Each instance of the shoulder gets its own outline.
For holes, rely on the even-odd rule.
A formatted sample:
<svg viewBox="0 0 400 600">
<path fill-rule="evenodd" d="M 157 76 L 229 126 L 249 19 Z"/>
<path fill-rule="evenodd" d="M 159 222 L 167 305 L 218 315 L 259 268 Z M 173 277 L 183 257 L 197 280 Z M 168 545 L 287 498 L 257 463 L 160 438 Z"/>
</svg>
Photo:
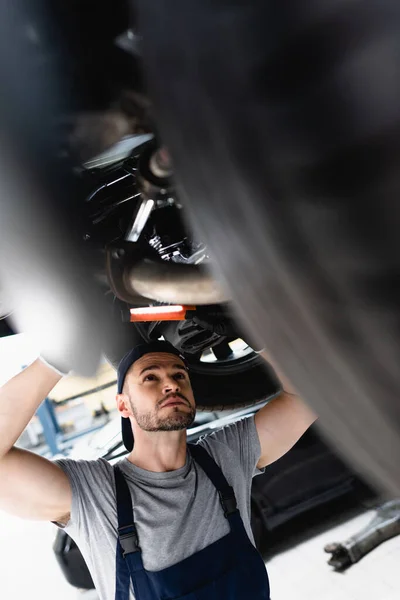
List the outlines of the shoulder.
<svg viewBox="0 0 400 600">
<path fill-rule="evenodd" d="M 239 419 L 233 423 L 230 423 L 212 433 L 200 438 L 198 443 L 210 450 L 218 448 L 227 447 L 233 451 L 237 451 L 245 444 L 249 441 L 254 442 L 258 441 L 257 431 L 255 426 L 254 415 Z"/>
<path fill-rule="evenodd" d="M 93 520 L 109 513 L 115 506 L 115 494 L 114 471 L 112 465 L 102 458 L 95 460 L 77 460 L 66 458 L 54 461 L 67 475 L 71 484 L 72 494 L 72 508 L 70 518 L 67 526 L 71 529 L 80 529 L 90 515 Z"/>
<path fill-rule="evenodd" d="M 254 415 L 242 418 L 219 429 L 214 432 L 203 437 L 198 441 L 213 457 L 218 463 L 218 458 L 236 457 L 236 460 L 242 460 L 249 452 L 257 454 L 260 448 L 258 436 L 254 420 Z"/>
<path fill-rule="evenodd" d="M 94 460 L 76 460 L 68 458 L 60 459 L 54 461 L 70 478 L 84 482 L 91 483 L 94 478 L 99 483 L 99 476 L 107 479 L 112 479 L 113 475 L 113 468 L 108 461 L 102 458 Z"/>
<path fill-rule="evenodd" d="M 198 441 L 198 444 L 205 448 L 222 469 L 231 467 L 235 470 L 240 465 L 247 476 L 251 477 L 262 472 L 256 468 L 261 452 L 260 444 L 254 419 L 254 415 L 242 418 L 221 428 L 214 432 L 205 436 Z"/>
</svg>

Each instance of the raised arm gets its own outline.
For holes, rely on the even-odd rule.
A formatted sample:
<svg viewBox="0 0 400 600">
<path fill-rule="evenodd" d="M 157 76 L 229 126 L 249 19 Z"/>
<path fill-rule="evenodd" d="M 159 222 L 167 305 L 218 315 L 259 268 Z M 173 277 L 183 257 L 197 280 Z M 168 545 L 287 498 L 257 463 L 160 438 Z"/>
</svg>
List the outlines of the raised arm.
<svg viewBox="0 0 400 600">
<path fill-rule="evenodd" d="M 0 509 L 22 517 L 38 520 L 67 521 L 71 506 L 71 491 L 68 478 L 56 464 L 31 452 L 15 448 L 14 444 L 26 427 L 42 402 L 61 377 L 39 359 L 0 388 Z"/>
<path fill-rule="evenodd" d="M 283 390 L 280 395 L 272 400 L 255 414 L 255 423 L 261 446 L 261 456 L 257 466 L 262 468 L 275 461 L 289 451 L 316 419 L 317 416 L 298 395 L 287 379 L 279 372 L 270 356 L 265 351 L 261 354 L 265 360 L 274 367 L 283 386 Z"/>
</svg>

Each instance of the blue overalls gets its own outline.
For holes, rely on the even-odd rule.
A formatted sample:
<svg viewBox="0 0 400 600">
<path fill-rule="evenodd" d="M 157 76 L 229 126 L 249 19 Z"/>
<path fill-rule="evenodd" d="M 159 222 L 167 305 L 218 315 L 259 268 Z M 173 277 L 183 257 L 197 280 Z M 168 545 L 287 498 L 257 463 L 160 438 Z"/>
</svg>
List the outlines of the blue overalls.
<svg viewBox="0 0 400 600">
<path fill-rule="evenodd" d="M 270 596 L 268 576 L 262 557 L 250 541 L 245 529 L 237 506 L 233 488 L 229 485 L 220 468 L 204 448 L 198 445 L 187 444 L 191 455 L 201 467 L 218 491 L 224 513 L 230 524 L 230 533 L 203 549 L 174 565 L 158 571 L 145 571 L 136 529 L 133 519 L 133 510 L 129 488 L 119 466 L 114 467 L 116 486 L 118 521 L 118 539 L 116 561 L 116 591 L 115 600 L 129 600 L 130 578 L 132 582 L 136 600 L 269 600 Z"/>
</svg>

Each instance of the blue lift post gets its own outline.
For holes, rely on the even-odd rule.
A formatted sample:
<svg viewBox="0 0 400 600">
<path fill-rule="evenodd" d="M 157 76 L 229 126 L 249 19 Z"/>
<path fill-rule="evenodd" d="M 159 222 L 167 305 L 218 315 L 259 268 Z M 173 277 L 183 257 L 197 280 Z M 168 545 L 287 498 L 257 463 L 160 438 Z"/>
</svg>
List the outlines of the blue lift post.
<svg viewBox="0 0 400 600">
<path fill-rule="evenodd" d="M 44 437 L 51 453 L 53 456 L 63 452 L 59 446 L 60 437 L 62 436 L 62 432 L 56 417 L 52 401 L 47 397 L 38 408 L 36 414 L 38 417 L 42 426 Z"/>
<path fill-rule="evenodd" d="M 103 427 L 107 421 L 104 421 L 98 424 L 74 433 L 68 435 L 64 435 L 58 423 L 54 407 L 54 403 L 48 398 L 46 398 L 37 410 L 36 414 L 39 419 L 42 426 L 44 438 L 52 455 L 63 454 L 70 449 L 71 449 L 73 440 L 91 433 Z"/>
</svg>

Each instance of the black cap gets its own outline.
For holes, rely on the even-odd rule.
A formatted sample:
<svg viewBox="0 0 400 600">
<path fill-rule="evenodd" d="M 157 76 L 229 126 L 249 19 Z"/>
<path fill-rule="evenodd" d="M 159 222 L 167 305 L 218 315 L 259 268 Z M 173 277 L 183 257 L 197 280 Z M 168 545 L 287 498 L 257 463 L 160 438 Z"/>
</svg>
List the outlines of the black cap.
<svg viewBox="0 0 400 600">
<path fill-rule="evenodd" d="M 117 374 L 117 392 L 122 393 L 124 383 L 127 372 L 133 364 L 145 354 L 156 352 L 162 352 L 176 355 L 183 361 L 186 366 L 186 361 L 183 355 L 171 344 L 169 342 L 156 340 L 151 342 L 138 345 L 131 349 L 122 359 L 119 364 Z M 124 445 L 128 451 L 132 451 L 134 443 L 133 435 L 131 425 L 129 418 L 122 417 L 122 437 Z"/>
</svg>

